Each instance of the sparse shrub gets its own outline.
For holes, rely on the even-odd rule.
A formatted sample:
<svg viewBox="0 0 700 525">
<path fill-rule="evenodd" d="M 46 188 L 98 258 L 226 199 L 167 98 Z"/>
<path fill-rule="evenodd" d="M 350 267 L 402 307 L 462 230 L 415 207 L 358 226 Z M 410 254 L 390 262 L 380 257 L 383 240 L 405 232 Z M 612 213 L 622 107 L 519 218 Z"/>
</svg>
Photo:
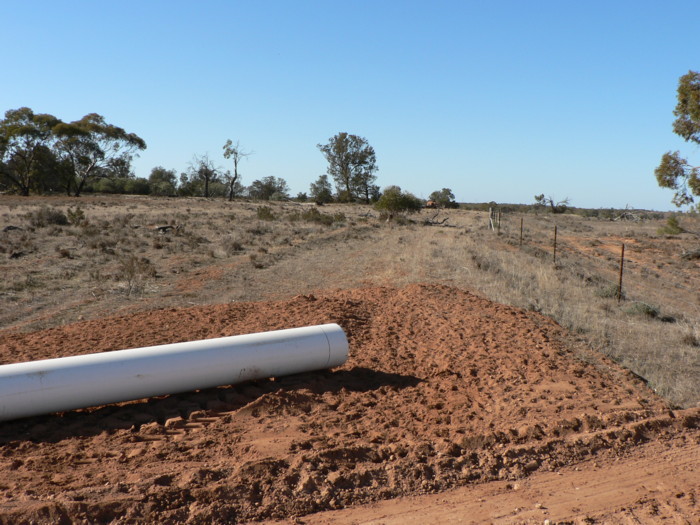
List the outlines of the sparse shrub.
<svg viewBox="0 0 700 525">
<path fill-rule="evenodd" d="M 271 232 L 270 228 L 261 223 L 258 224 L 247 229 L 246 228 L 246 232 L 252 235 L 257 236 L 261 236 Z"/>
<path fill-rule="evenodd" d="M 229 237 L 223 240 L 222 246 L 226 254 L 229 256 L 242 252 L 244 250 L 244 246 L 240 242 Z"/>
<path fill-rule="evenodd" d="M 69 224 L 75 226 L 82 226 L 88 223 L 84 211 L 79 207 L 81 206 L 76 206 L 75 211 L 71 206 L 67 209 L 66 213 Z"/>
<path fill-rule="evenodd" d="M 85 222 L 81 227 L 81 234 L 86 237 L 94 237 L 100 234 L 100 229 L 98 226 Z"/>
<path fill-rule="evenodd" d="M 302 213 L 302 219 L 308 222 L 311 222 L 328 226 L 332 225 L 334 221 L 333 217 L 330 215 L 322 213 L 316 208 L 310 208 Z"/>
<path fill-rule="evenodd" d="M 36 228 L 42 228 L 51 225 L 68 225 L 69 223 L 68 218 L 62 211 L 55 208 L 50 208 L 47 206 L 43 206 L 37 210 L 30 212 L 26 215 L 31 225 Z"/>
<path fill-rule="evenodd" d="M 253 253 L 249 254 L 249 259 L 254 268 L 259 269 L 264 269 L 265 267 L 265 262 L 260 259 L 259 259 L 257 254 Z"/>
<path fill-rule="evenodd" d="M 416 223 L 408 218 L 402 215 L 393 215 L 389 213 L 381 212 L 379 217 L 380 221 L 387 222 L 392 221 L 395 225 L 399 225 L 403 226 Z"/>
<path fill-rule="evenodd" d="M 156 270 L 154 265 L 146 257 L 138 257 L 132 254 L 129 254 L 119 258 L 119 270 L 116 278 L 126 281 L 127 287 L 126 295 L 130 295 L 134 292 L 138 292 L 143 291 L 146 278 L 152 278 L 156 276 Z"/>
<path fill-rule="evenodd" d="M 696 348 L 700 347 L 700 339 L 694 332 L 688 332 L 681 337 L 681 342 L 689 346 L 696 347 Z"/>
<path fill-rule="evenodd" d="M 124 227 L 129 226 L 130 222 L 134 218 L 134 214 L 130 213 L 125 214 L 119 214 L 114 217 L 113 222 L 114 225 Z"/>
<path fill-rule="evenodd" d="M 659 316 L 660 312 L 659 308 L 655 306 L 642 302 L 635 302 L 623 310 L 624 312 L 631 315 L 636 315 L 643 316 L 649 318 L 656 318 Z"/>
<path fill-rule="evenodd" d="M 86 243 L 87 247 L 110 255 L 115 255 L 114 247 L 118 244 L 116 240 L 110 239 L 100 236 L 93 236 Z"/>
<path fill-rule="evenodd" d="M 477 269 L 484 271 L 494 271 L 498 274 L 498 267 L 488 258 L 482 256 L 478 254 L 472 254 L 472 260 Z"/>
<path fill-rule="evenodd" d="M 72 255 L 70 251 L 67 248 L 59 247 L 57 245 L 56 249 L 57 253 L 63 258 L 67 258 L 72 259 Z"/>
<path fill-rule="evenodd" d="M 46 232 L 48 236 L 52 237 L 56 237 L 62 234 L 64 231 L 62 227 L 57 225 L 53 225 L 49 227 L 48 227 Z"/>
<path fill-rule="evenodd" d="M 296 221 L 304 221 L 329 226 L 336 222 L 344 222 L 346 219 L 345 214 L 341 212 L 336 213 L 332 215 L 323 213 L 316 208 L 309 208 L 303 211 L 296 211 L 288 215 L 288 219 L 293 222 Z"/>
<path fill-rule="evenodd" d="M 619 286 L 615 284 L 610 284 L 610 285 L 597 289 L 595 293 L 598 297 L 603 298 L 617 298 L 618 294 Z M 625 298 L 625 294 L 623 289 L 621 296 L 621 300 Z"/>
<path fill-rule="evenodd" d="M 17 280 L 11 283 L 9 288 L 13 291 L 17 292 L 30 289 L 35 289 L 40 287 L 41 283 L 37 280 L 30 274 L 27 274 L 24 280 Z"/>
<path fill-rule="evenodd" d="M 677 235 L 685 231 L 680 225 L 678 218 L 674 215 L 667 218 L 666 224 L 658 229 L 657 232 L 660 235 Z"/>
<path fill-rule="evenodd" d="M 277 219 L 276 215 L 275 215 L 270 207 L 266 206 L 258 206 L 256 211 L 256 215 L 259 220 L 273 221 Z"/>
</svg>

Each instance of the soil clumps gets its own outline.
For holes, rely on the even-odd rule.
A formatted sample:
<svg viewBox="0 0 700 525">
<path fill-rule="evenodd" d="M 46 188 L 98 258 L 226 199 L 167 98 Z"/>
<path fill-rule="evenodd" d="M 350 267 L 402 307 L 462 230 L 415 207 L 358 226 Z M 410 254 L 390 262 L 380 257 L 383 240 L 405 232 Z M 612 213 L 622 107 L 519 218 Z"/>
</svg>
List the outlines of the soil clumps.
<svg viewBox="0 0 700 525">
<path fill-rule="evenodd" d="M 226 523 L 285 518 L 403 496 L 436 493 L 454 487 L 494 480 L 518 480 L 537 472 L 553 471 L 589 458 L 624 455 L 641 443 L 697 429 L 698 411 L 674 412 L 639 379 L 597 353 L 571 343 L 565 331 L 552 320 L 534 312 L 496 304 L 471 293 L 442 285 L 412 285 L 401 288 L 380 287 L 320 292 L 278 302 L 229 304 L 152 311 L 137 315 L 82 322 L 33 333 L 0 332 L 0 364 L 336 322 L 344 328 L 350 343 L 350 359 L 341 368 L 2 423 L 0 432 L 0 523 L 144 522 L 177 523 Z"/>
</svg>

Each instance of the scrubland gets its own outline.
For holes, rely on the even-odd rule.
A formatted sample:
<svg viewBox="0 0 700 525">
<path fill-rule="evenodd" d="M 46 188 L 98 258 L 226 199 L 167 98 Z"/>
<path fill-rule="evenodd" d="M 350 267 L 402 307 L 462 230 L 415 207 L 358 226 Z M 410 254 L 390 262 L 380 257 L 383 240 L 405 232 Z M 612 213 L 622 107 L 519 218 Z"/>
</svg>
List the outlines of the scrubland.
<svg viewBox="0 0 700 525">
<path fill-rule="evenodd" d="M 166 307 L 279 299 L 323 289 L 416 283 L 442 283 L 477 292 L 490 299 L 549 315 L 571 332 L 573 338 L 600 351 L 647 380 L 652 388 L 676 406 L 688 407 L 700 402 L 700 259 L 681 256 L 699 248 L 700 240 L 692 233 L 662 234 L 665 219 L 654 213 L 650 219 L 613 221 L 567 214 L 503 214 L 500 233 L 491 230 L 486 212 L 462 210 L 425 210 L 398 223 L 385 223 L 372 208 L 358 205 L 317 206 L 310 204 L 132 197 L 28 198 L 0 197 L 0 258 L 3 277 L 0 287 L 0 328 L 27 331 L 83 320 Z M 622 242 L 626 248 L 621 302 L 616 296 Z M 685 215 L 681 221 L 684 230 L 700 232 L 700 218 Z M 554 225 L 558 232 L 556 264 L 553 259 Z M 520 218 L 524 223 L 521 243 Z"/>
</svg>

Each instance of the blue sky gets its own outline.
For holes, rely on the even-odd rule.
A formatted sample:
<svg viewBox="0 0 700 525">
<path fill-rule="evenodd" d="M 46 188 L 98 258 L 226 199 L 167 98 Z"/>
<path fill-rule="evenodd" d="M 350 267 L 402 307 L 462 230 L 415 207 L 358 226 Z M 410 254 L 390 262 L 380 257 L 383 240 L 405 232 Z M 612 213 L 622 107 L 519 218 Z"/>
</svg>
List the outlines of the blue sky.
<svg viewBox="0 0 700 525">
<path fill-rule="evenodd" d="M 178 1 L 0 1 L 0 48 L 4 50 L 0 80 L 0 112 L 24 106 L 71 121 L 93 112 L 143 138 L 149 146 L 133 164 L 137 175 L 147 177 L 154 165 L 184 171 L 194 155 L 207 153 L 219 166 L 228 167 L 221 148 L 229 137 L 254 153 L 241 164 L 244 185 L 268 175 L 285 178 L 296 195 L 326 171 L 326 162 L 316 146 L 342 130 L 365 137 L 377 152 L 379 186 L 395 184 L 422 197 L 447 186 L 461 202 L 531 203 L 540 192 L 582 207 L 636 207 L 661 210 L 673 209 L 671 191 L 658 188 L 653 173 L 664 151 L 679 149 L 696 165 L 700 162 L 700 150 L 671 133 L 678 78 L 689 70 L 700 70 L 699 1 L 495 1 Z"/>
</svg>

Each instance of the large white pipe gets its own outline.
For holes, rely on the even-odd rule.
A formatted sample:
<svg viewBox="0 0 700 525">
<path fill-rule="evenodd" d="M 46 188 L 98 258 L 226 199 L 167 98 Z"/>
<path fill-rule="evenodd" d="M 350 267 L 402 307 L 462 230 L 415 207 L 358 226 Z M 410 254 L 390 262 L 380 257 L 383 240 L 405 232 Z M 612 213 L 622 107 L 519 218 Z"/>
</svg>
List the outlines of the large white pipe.
<svg viewBox="0 0 700 525">
<path fill-rule="evenodd" d="M 0 421 L 187 391 L 340 366 L 347 360 L 348 342 L 342 328 L 335 323 L 314 326 L 196 341 L 4 365 L 0 366 Z"/>
</svg>

